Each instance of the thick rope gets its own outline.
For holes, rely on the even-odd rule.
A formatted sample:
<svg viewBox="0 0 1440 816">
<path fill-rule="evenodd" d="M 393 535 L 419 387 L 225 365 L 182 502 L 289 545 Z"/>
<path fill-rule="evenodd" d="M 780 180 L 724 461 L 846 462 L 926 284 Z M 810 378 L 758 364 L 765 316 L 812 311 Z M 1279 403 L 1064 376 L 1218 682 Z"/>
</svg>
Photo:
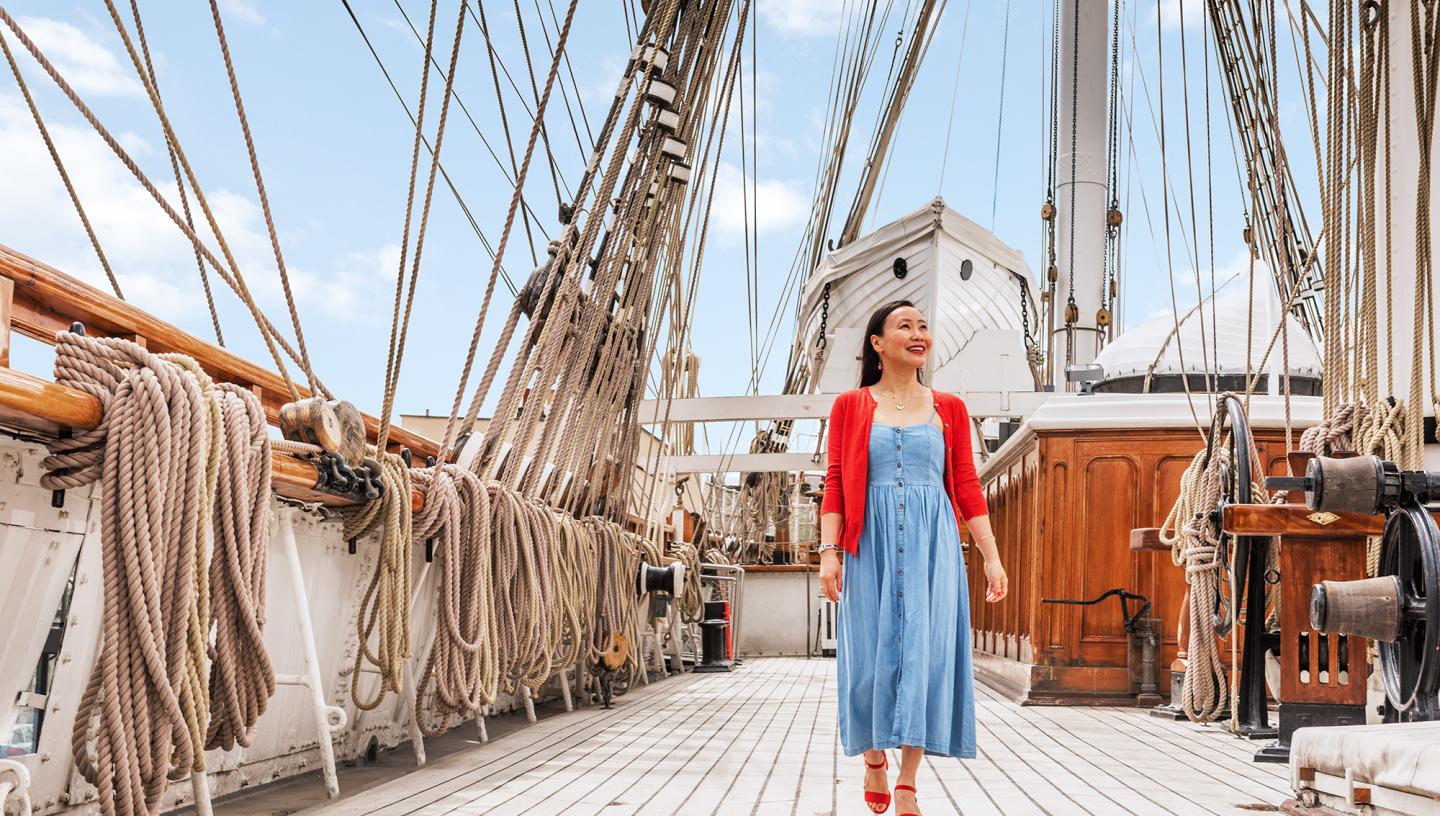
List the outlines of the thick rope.
<svg viewBox="0 0 1440 816">
<path fill-rule="evenodd" d="M 307 377 L 311 390 L 324 394 L 327 398 L 334 399 L 333 395 L 319 381 L 315 374 L 309 357 L 295 300 L 262 176 L 256 149 L 246 114 L 223 24 L 219 6 L 217 0 L 210 0 L 213 21 L 250 163 L 279 276 L 295 335 L 300 364 Z"/>
<path fill-rule="evenodd" d="M 205 748 L 227 750 L 236 746 L 251 747 L 254 727 L 276 689 L 275 675 L 264 641 L 272 457 L 266 415 L 258 396 L 246 389 L 227 383 L 216 385 L 217 403 L 223 418 L 223 445 L 218 448 L 217 466 L 223 475 L 216 489 L 213 518 L 214 538 L 209 578 L 216 635 L 210 650 L 211 668 L 209 691 L 212 707 Z"/>
<path fill-rule="evenodd" d="M 404 693 L 404 661 L 411 654 L 409 625 L 410 617 L 412 519 L 411 495 L 411 472 L 399 455 L 387 453 L 380 458 L 383 493 L 381 499 L 360 506 L 337 508 L 334 512 L 343 522 L 343 535 L 348 540 L 354 540 L 379 530 L 379 545 L 375 568 L 356 617 L 358 643 L 351 677 L 351 694 L 357 708 L 368 711 L 377 707 L 389 691 Z M 363 666 L 367 661 L 377 668 L 381 677 L 380 686 L 369 699 L 362 697 L 359 689 Z M 378 457 L 373 446 L 369 450 L 371 457 Z M 376 640 L 376 648 L 371 650 L 372 634 Z"/>
<path fill-rule="evenodd" d="M 491 545 L 492 517 L 488 490 L 474 474 L 453 464 L 411 471 L 413 482 L 426 498 L 424 510 L 413 518 L 413 537 L 419 540 L 435 539 L 434 556 L 437 564 L 435 637 L 421 678 L 414 691 L 416 712 L 424 710 L 423 698 L 433 697 L 433 710 L 441 717 L 438 725 L 420 724 L 426 735 L 437 736 L 449 728 L 452 715 L 462 720 L 479 715 L 482 706 L 494 702 L 498 686 L 499 666 L 494 625 L 495 587 Z"/>
<path fill-rule="evenodd" d="M 99 479 L 102 486 L 101 540 L 104 569 L 104 621 L 99 652 L 75 722 L 72 743 L 77 770 L 98 789 L 102 814 L 156 813 L 167 783 L 199 766 L 208 702 L 195 676 L 204 670 L 204 646 L 197 652 L 193 626 L 200 617 L 203 593 L 196 585 L 204 582 L 202 526 L 209 454 L 207 407 L 200 383 L 185 368 L 152 355 L 131 341 L 89 338 L 64 331 L 57 336 L 56 381 L 100 396 L 105 409 L 100 429 L 52 444 L 41 483 L 51 489 L 75 489 Z"/>
</svg>

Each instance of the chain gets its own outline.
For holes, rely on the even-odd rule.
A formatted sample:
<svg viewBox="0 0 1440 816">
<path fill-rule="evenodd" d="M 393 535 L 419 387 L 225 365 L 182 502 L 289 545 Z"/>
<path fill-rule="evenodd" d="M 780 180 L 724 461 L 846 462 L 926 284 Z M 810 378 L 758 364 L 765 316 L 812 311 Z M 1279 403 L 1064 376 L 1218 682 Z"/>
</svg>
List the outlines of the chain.
<svg viewBox="0 0 1440 816">
<path fill-rule="evenodd" d="M 827 337 L 828 323 L 828 313 L 831 291 L 831 282 L 825 282 L 823 290 L 821 308 L 821 318 L 819 332 L 816 341 L 816 346 L 818 350 L 824 350 L 828 343 Z"/>
</svg>

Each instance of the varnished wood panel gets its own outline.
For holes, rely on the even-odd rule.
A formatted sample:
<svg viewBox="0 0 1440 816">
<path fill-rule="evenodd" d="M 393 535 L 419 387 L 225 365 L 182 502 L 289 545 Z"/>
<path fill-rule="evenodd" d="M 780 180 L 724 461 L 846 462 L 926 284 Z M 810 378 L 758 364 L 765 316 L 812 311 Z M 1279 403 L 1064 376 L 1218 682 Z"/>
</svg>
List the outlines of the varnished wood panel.
<svg viewBox="0 0 1440 816">
<path fill-rule="evenodd" d="M 1160 429 L 1144 431 L 1041 432 L 1008 453 L 1004 465 L 991 464 L 986 487 L 1003 557 L 1012 580 L 1012 597 L 996 609 L 983 609 L 983 584 L 972 569 L 971 586 L 977 649 L 1030 667 L 1031 685 L 1027 693 L 1030 702 L 1100 702 L 1126 699 L 1132 692 L 1127 664 L 1127 644 L 1117 600 L 1109 599 L 1094 608 L 1040 603 L 1041 598 L 1090 599 L 1116 586 L 1150 598 L 1161 631 L 1160 682 L 1162 693 L 1169 690 L 1167 667 L 1177 656 L 1177 625 L 1187 588 L 1182 567 L 1174 565 L 1168 550 L 1131 551 L 1131 529 L 1161 526 L 1178 493 L 1179 480 L 1202 443 L 1193 429 Z M 1284 468 L 1283 432 L 1264 431 L 1256 436 L 1261 459 L 1272 473 Z M 1035 647 L 1022 655 L 1010 647 L 1009 633 L 1027 633 Z M 1021 464 L 1030 460 L 1037 463 L 1031 477 Z"/>
</svg>

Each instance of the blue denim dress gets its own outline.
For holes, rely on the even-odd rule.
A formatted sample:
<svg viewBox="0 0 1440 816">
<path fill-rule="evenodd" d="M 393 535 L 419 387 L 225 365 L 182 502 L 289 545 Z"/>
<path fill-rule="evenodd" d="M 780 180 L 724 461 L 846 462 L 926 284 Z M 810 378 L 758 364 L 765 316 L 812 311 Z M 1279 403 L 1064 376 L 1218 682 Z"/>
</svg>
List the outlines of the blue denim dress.
<svg viewBox="0 0 1440 816">
<path fill-rule="evenodd" d="M 928 754 L 972 758 L 977 755 L 967 582 L 956 518 L 944 486 L 944 440 L 941 430 L 928 422 L 901 427 L 873 423 L 869 441 L 868 482 L 864 524 L 856 555 L 845 557 L 837 639 L 837 668 L 840 739 L 846 756 L 901 746 L 923 747 Z"/>
</svg>

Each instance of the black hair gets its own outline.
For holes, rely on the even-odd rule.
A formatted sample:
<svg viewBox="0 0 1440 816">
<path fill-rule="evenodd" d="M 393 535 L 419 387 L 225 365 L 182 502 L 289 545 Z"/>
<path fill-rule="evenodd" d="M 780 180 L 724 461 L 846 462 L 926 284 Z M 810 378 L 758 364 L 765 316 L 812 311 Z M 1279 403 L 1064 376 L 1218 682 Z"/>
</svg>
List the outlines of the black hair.
<svg viewBox="0 0 1440 816">
<path fill-rule="evenodd" d="M 871 336 L 883 336 L 885 323 L 891 313 L 901 308 L 908 307 L 915 308 L 911 301 L 902 299 L 886 303 L 874 312 L 868 321 L 862 342 L 860 387 L 866 387 L 877 383 L 881 377 L 881 361 L 878 353 L 874 348 L 870 340 Z M 923 382 L 920 378 L 917 370 L 917 380 Z"/>
</svg>

